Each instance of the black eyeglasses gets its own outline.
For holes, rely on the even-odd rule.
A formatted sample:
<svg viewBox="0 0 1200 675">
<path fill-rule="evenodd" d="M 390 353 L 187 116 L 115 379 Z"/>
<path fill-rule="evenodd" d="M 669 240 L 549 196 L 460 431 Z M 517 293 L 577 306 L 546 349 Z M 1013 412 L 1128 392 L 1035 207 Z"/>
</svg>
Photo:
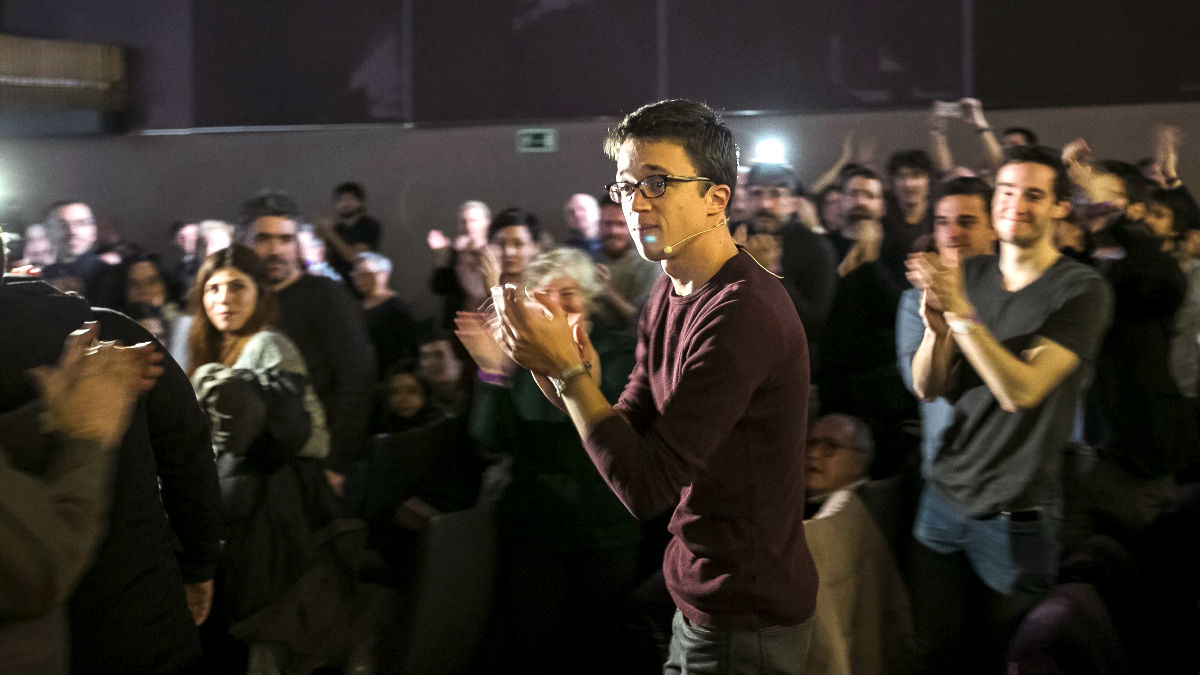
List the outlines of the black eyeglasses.
<svg viewBox="0 0 1200 675">
<path fill-rule="evenodd" d="M 819 457 L 828 458 L 835 454 L 838 450 L 842 449 L 857 450 L 854 446 L 841 443 L 832 438 L 822 437 L 812 437 L 807 440 L 806 452 Z"/>
<path fill-rule="evenodd" d="M 618 204 L 632 197 L 636 188 L 646 199 L 652 199 L 660 197 L 665 193 L 668 184 L 674 182 L 697 182 L 701 181 L 714 182 L 709 178 L 697 176 L 651 175 L 635 183 L 624 181 L 615 182 L 605 186 L 606 191 L 613 202 Z"/>
</svg>

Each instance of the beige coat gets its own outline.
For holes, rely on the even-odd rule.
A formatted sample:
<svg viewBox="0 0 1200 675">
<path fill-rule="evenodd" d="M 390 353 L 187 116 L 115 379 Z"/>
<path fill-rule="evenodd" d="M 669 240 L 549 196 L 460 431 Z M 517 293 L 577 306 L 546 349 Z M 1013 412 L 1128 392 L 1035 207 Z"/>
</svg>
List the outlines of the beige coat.
<svg viewBox="0 0 1200 675">
<path fill-rule="evenodd" d="M 820 581 L 812 640 L 808 656 L 807 673 L 894 673 L 900 667 L 899 658 L 912 635 L 911 617 L 906 588 L 891 551 L 863 501 L 853 489 L 844 489 L 831 494 L 815 517 L 804 522 L 806 540 L 817 568 Z"/>
</svg>

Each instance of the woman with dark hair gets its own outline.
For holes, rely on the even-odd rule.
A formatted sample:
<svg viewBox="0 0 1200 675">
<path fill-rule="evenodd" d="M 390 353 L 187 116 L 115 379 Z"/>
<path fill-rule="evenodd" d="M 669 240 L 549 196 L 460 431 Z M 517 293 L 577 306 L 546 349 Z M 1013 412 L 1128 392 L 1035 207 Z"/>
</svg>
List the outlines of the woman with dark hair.
<svg viewBox="0 0 1200 675">
<path fill-rule="evenodd" d="M 254 370 L 273 369 L 297 374 L 304 378 L 304 407 L 311 419 L 312 432 L 300 455 L 319 459 L 328 455 L 329 441 L 323 408 L 307 380 L 307 368 L 297 348 L 285 335 L 271 329 L 276 313 L 276 303 L 261 260 L 251 249 L 236 244 L 208 256 L 201 266 L 189 296 L 189 305 L 195 309 L 188 341 L 188 372 L 196 382 L 195 373 L 206 364 L 220 364 L 228 368 Z"/>
<path fill-rule="evenodd" d="M 200 267 L 189 298 L 194 314 L 188 342 L 188 370 L 202 407 L 211 418 L 225 525 L 224 545 L 218 571 L 214 612 L 238 643 L 231 644 L 222 633 L 205 636 L 218 646 L 208 645 L 205 653 L 220 655 L 211 670 L 259 672 L 308 672 L 323 665 L 346 666 L 344 656 L 352 649 L 357 615 L 353 573 L 356 553 L 364 537 L 363 524 L 349 516 L 328 487 L 320 461 L 329 454 L 329 438 L 323 410 L 308 381 L 306 367 L 298 350 L 286 336 L 271 329 L 277 306 L 261 260 L 250 248 L 234 245 L 209 255 Z"/>
<path fill-rule="evenodd" d="M 392 433 L 405 431 L 423 426 L 444 419 L 450 415 L 433 396 L 431 384 L 420 375 L 416 360 L 404 359 L 393 364 L 384 375 L 381 385 L 381 394 L 376 425 L 376 433 Z"/>
<path fill-rule="evenodd" d="M 152 307 L 157 311 L 162 330 L 154 334 L 176 361 L 183 364 L 187 354 L 187 336 L 192 318 L 171 299 L 179 295 L 177 287 L 184 281 L 171 278 L 166 272 L 161 261 L 157 255 L 151 253 L 139 255 L 126 260 L 121 271 L 121 288 L 123 299 L 122 311 L 136 320 L 142 320 L 141 316 L 133 318 L 133 313 L 153 315 Z"/>
</svg>

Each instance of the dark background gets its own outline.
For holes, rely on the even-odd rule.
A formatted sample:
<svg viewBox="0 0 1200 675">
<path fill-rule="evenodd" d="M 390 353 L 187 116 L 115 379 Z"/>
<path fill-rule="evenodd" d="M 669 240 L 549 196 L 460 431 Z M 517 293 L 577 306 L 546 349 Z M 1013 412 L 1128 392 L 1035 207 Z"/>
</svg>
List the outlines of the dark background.
<svg viewBox="0 0 1200 675">
<path fill-rule="evenodd" d="M 738 0 L 368 0 L 319 2 L 315 0 L 6 0 L 0 4 L 0 31 L 14 35 L 120 44 L 129 49 L 131 106 L 123 126 L 134 129 L 275 125 L 415 122 L 421 124 L 597 117 L 621 114 L 651 99 L 682 96 L 718 102 L 726 110 L 819 111 L 918 108 L 935 99 L 977 95 L 993 108 L 1200 100 L 1200 61 L 1193 44 L 1200 29 L 1200 3 L 1190 0 L 1133 3 L 949 0 Z"/>
</svg>

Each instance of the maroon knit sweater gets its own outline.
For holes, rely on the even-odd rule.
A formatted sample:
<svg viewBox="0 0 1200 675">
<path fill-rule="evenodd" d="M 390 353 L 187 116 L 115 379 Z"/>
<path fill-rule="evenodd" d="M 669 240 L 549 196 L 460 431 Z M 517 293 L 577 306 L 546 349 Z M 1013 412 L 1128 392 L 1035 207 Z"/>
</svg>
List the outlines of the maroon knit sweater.
<svg viewBox="0 0 1200 675">
<path fill-rule="evenodd" d="M 666 585 L 682 614 L 695 623 L 718 628 L 747 629 L 798 624 L 814 613 L 818 578 L 803 535 L 804 454 L 809 386 L 808 350 L 803 327 L 783 286 L 742 250 L 701 288 L 685 298 L 675 294 L 667 276 L 657 281 L 640 320 L 636 366 L 612 416 L 597 426 L 584 445 L 610 487 L 637 518 L 652 517 L 675 506 L 669 529 L 673 536 L 663 560 Z"/>
</svg>

